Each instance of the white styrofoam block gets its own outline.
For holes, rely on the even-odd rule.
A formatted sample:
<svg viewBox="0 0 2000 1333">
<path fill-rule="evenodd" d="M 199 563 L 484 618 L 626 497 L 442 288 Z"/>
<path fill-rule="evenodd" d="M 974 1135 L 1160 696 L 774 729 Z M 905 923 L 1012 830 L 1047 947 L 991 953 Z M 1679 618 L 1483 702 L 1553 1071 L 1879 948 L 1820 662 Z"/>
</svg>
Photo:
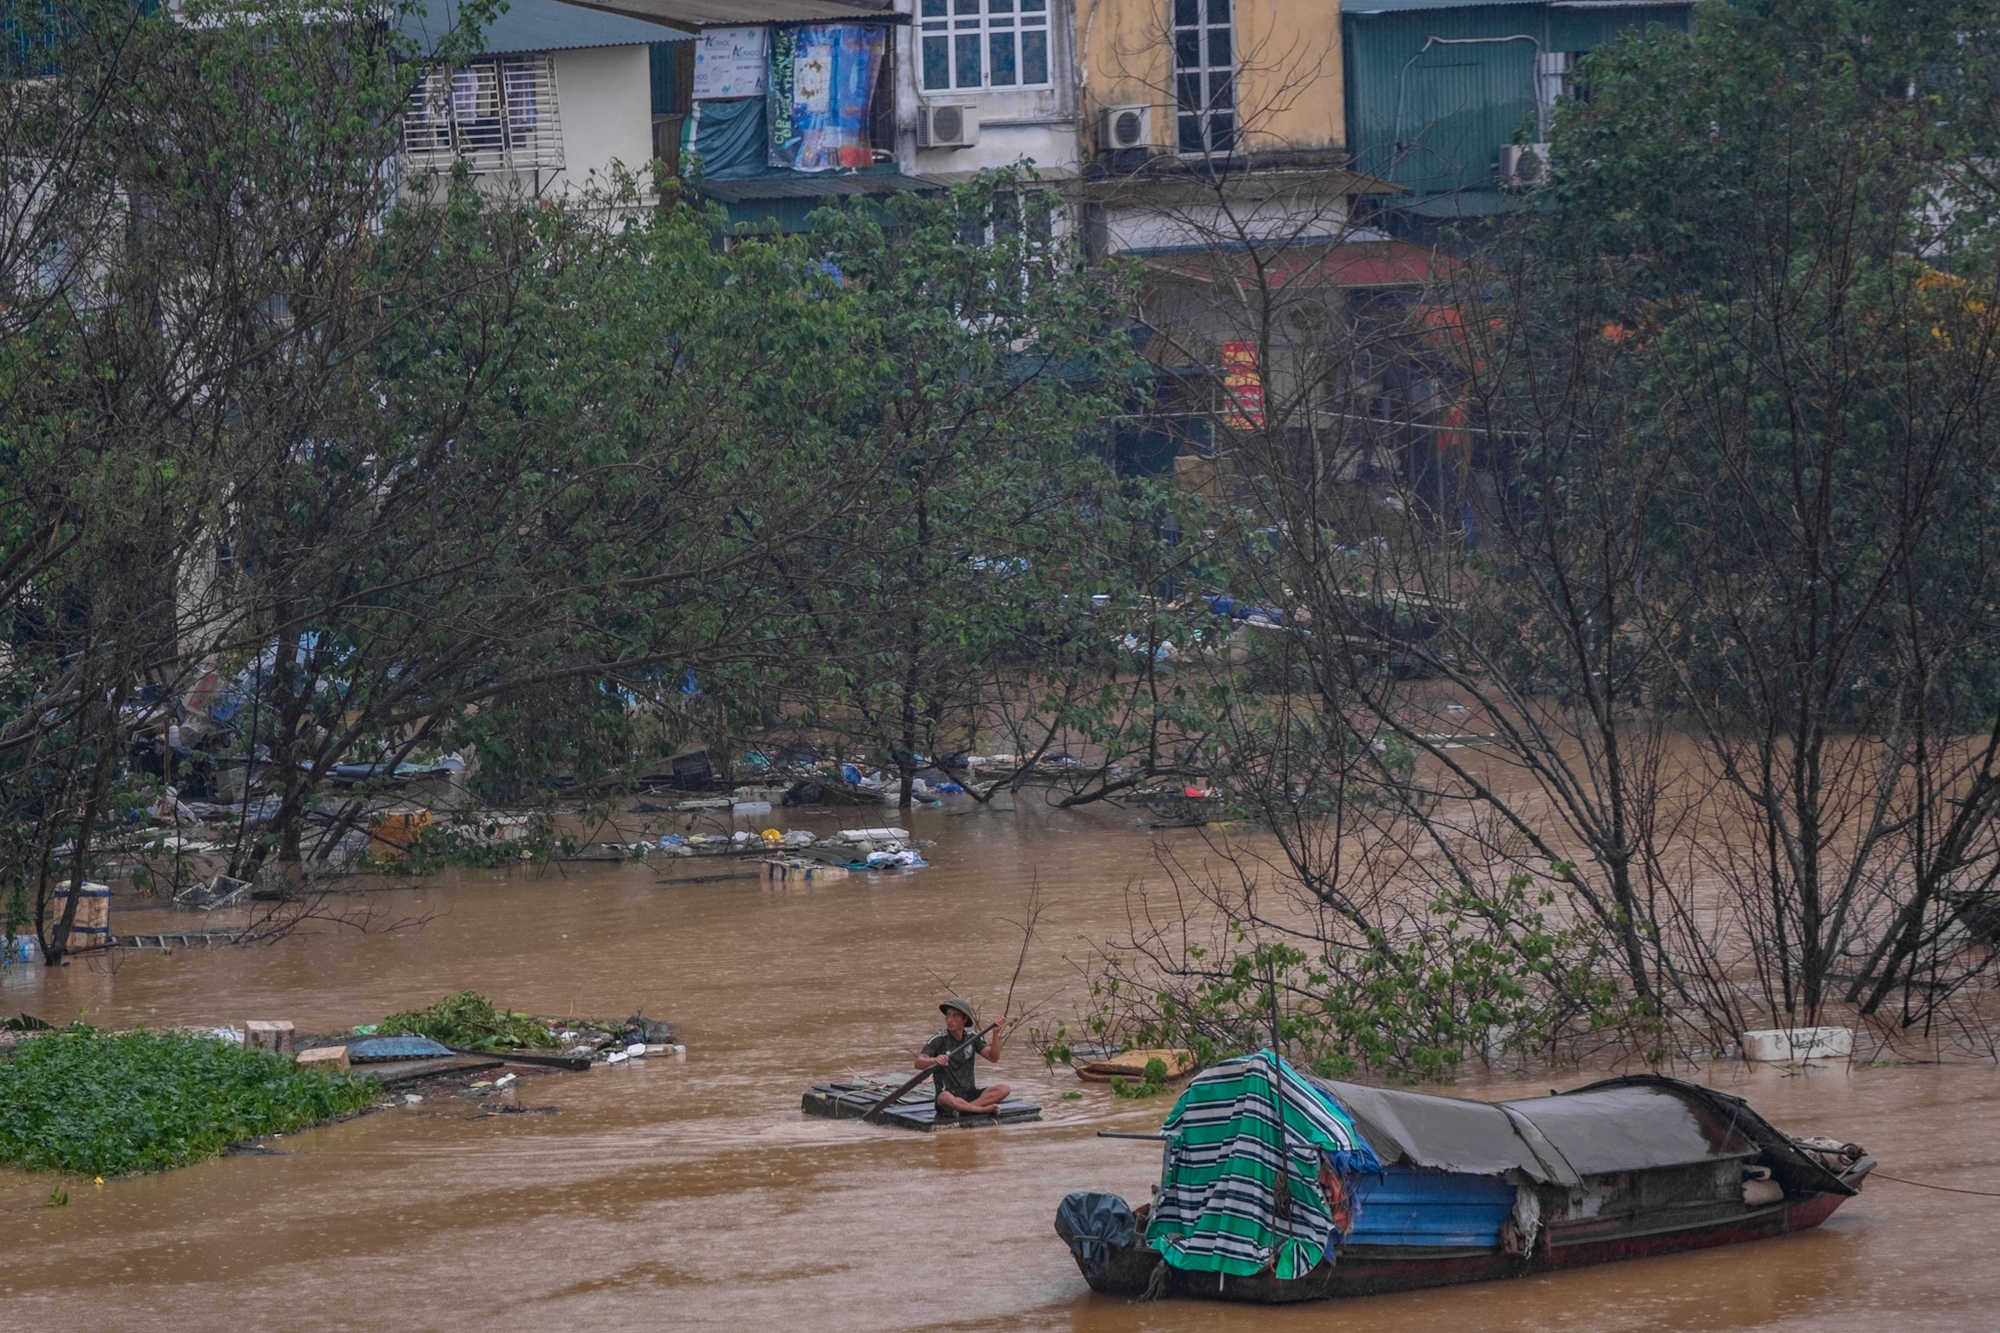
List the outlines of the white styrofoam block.
<svg viewBox="0 0 2000 1333">
<path fill-rule="evenodd" d="M 1744 1060 L 1781 1062 L 1814 1058 L 1847 1058 L 1853 1053 L 1853 1029 L 1836 1027 L 1807 1028 L 1749 1031 L 1739 1034 Z"/>
</svg>

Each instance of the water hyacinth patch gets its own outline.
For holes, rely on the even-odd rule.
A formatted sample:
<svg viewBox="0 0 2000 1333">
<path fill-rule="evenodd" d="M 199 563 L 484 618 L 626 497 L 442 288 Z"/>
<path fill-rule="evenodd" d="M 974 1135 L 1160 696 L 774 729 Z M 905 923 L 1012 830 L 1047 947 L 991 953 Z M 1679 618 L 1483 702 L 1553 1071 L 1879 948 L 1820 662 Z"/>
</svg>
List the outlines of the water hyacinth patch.
<svg viewBox="0 0 2000 1333">
<path fill-rule="evenodd" d="M 300 1069 L 284 1057 L 201 1036 L 143 1031 L 109 1035 L 80 1026 L 22 1042 L 11 1061 L 0 1064 L 0 1162 L 26 1168 L 111 1176 L 182 1166 L 217 1156 L 231 1143 L 301 1128 L 362 1109 L 376 1096 L 373 1080 Z"/>
<path fill-rule="evenodd" d="M 555 1040 L 548 1028 L 533 1020 L 529 1015 L 499 1010 L 485 997 L 469 990 L 448 996 L 428 1008 L 387 1016 L 376 1028 L 380 1035 L 422 1035 L 456 1049 L 490 1050 L 549 1047 Z"/>
</svg>

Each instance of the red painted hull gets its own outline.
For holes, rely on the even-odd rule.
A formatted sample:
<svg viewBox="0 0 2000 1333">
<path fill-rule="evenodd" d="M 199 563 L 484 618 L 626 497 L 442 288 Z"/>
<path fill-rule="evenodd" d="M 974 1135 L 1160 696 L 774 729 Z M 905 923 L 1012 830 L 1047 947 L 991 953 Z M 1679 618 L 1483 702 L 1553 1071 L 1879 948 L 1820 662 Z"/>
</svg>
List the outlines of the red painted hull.
<svg viewBox="0 0 2000 1333">
<path fill-rule="evenodd" d="M 1346 1246 L 1333 1267 L 1323 1266 L 1292 1282 L 1266 1276 L 1234 1277 L 1167 1269 L 1162 1295 L 1269 1304 L 1377 1294 L 1523 1276 L 1626 1259 L 1641 1258 L 1773 1238 L 1818 1227 L 1848 1196 L 1823 1192 L 1691 1225 L 1647 1228 L 1643 1218 L 1601 1225 L 1621 1228 L 1599 1232 L 1595 1222 L 1564 1223 L 1547 1230 L 1531 1256 L 1508 1254 L 1499 1247 L 1443 1250 L 1387 1246 Z M 1093 1290 L 1130 1297 L 1145 1293 L 1160 1262 L 1153 1252 L 1137 1245 L 1118 1254 L 1098 1279 L 1089 1279 Z M 1874 1163 L 1865 1158 L 1841 1178 L 1857 1192 Z"/>
</svg>

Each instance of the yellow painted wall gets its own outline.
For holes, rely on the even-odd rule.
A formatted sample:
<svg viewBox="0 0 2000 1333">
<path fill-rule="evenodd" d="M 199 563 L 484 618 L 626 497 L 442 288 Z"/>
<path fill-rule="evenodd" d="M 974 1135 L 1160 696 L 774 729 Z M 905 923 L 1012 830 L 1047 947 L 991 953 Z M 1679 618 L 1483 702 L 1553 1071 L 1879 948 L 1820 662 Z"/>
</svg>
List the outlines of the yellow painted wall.
<svg viewBox="0 0 2000 1333">
<path fill-rule="evenodd" d="M 1236 0 L 1235 21 L 1239 113 L 1247 150 L 1339 148 L 1345 139 L 1339 0 Z M 1171 0 L 1075 0 L 1076 43 L 1087 149 L 1095 151 L 1102 107 L 1143 104 L 1154 106 L 1154 143 L 1164 148 L 1172 145 Z"/>
</svg>

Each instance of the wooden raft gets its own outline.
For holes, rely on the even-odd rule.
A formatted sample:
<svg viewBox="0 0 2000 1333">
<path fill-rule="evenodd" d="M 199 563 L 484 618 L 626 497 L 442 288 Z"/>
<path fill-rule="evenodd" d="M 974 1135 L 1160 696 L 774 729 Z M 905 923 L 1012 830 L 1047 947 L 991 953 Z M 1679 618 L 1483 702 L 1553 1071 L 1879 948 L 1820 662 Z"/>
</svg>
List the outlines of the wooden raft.
<svg viewBox="0 0 2000 1333">
<path fill-rule="evenodd" d="M 1002 1102 L 995 1114 L 938 1118 L 930 1085 L 921 1085 L 884 1110 L 877 1122 L 920 1132 L 1036 1121 L 1042 1117 L 1040 1106 L 1012 1097 Z M 861 1081 L 826 1083 L 812 1086 L 802 1096 L 801 1108 L 805 1114 L 830 1119 L 860 1119 L 882 1098 L 894 1090 L 898 1083 Z"/>
</svg>

